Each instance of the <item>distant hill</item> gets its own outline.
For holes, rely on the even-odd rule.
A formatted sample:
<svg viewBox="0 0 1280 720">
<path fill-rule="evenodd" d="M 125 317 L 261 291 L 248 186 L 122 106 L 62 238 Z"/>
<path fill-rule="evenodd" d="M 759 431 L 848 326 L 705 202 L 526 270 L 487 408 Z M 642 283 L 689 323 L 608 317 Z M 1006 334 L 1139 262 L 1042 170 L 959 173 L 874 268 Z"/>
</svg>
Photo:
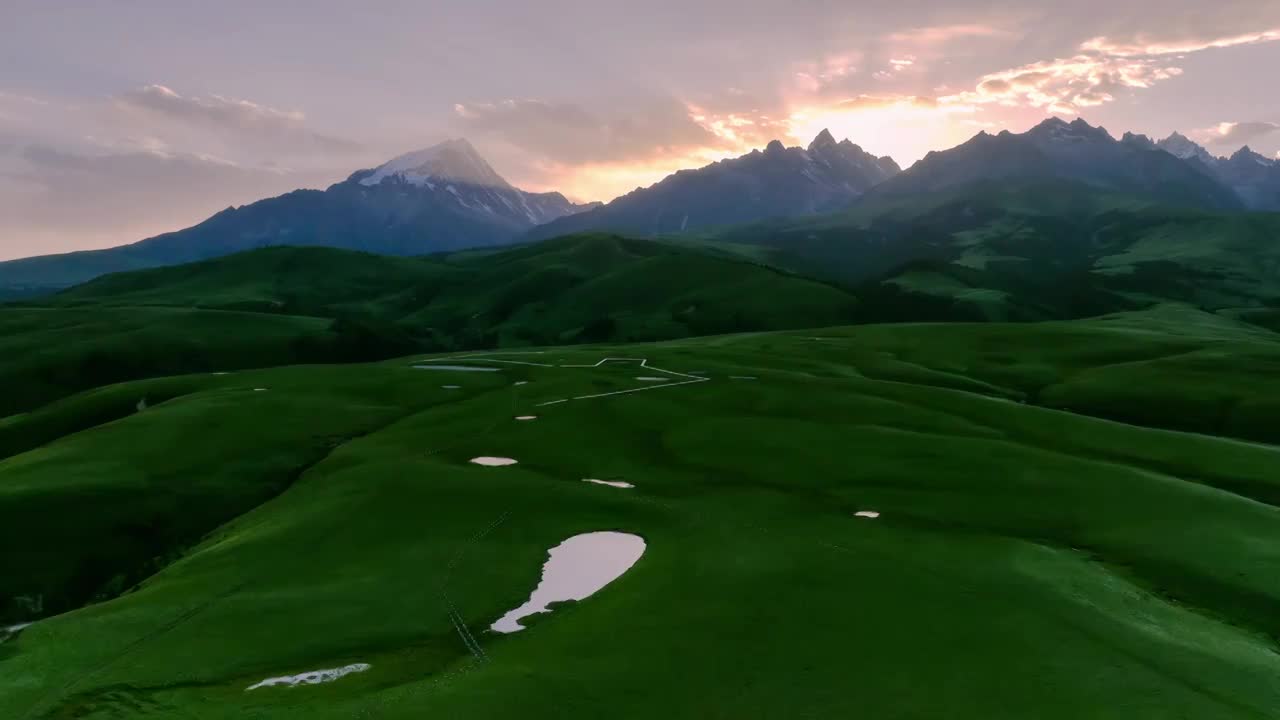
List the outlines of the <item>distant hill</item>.
<svg viewBox="0 0 1280 720">
<path fill-rule="evenodd" d="M 229 208 L 192 227 L 116 248 L 30 258 L 0 263 L 0 287 L 15 295 L 65 287 L 108 273 L 191 262 L 273 245 L 316 245 L 395 255 L 418 255 L 464 248 L 509 244 L 532 226 L 595 206 L 572 204 L 558 193 L 527 193 L 511 186 L 494 171 L 467 141 L 459 139 L 395 158 L 375 169 L 360 171 L 323 191 L 300 190 L 237 208 Z"/>
<path fill-rule="evenodd" d="M 0 398 L 0 417 L 84 388 L 141 377 L 278 364 L 374 359 L 414 352 L 590 342 L 645 341 L 740 331 L 782 329 L 842 324 L 856 318 L 857 300 L 846 290 L 741 259 L 663 243 L 604 235 L 579 235 L 512 249 L 464 252 L 420 258 L 402 258 L 315 247 L 270 247 L 186 265 L 110 275 L 50 297 L 0 308 L 0 384 L 19 389 Z"/>
<path fill-rule="evenodd" d="M 691 240 L 745 253 L 758 260 L 853 287 L 863 303 L 863 313 L 877 307 L 891 319 L 1038 319 L 1083 317 L 1170 301 L 1187 302 L 1208 310 L 1280 307 L 1280 214 L 1229 212 L 1170 206 L 1144 197 L 1108 191 L 1076 180 L 979 180 L 920 195 L 873 192 L 848 211 L 814 218 L 759 224 L 700 236 Z"/>
<path fill-rule="evenodd" d="M 890 157 L 876 157 L 847 140 L 838 142 L 824 129 L 807 148 L 785 147 L 776 139 L 763 150 L 693 170 L 682 170 L 647 188 L 638 189 L 592 211 L 562 218 L 530 230 L 529 239 L 541 239 L 581 231 L 605 231 L 637 236 L 649 236 L 746 223 L 768 218 L 806 216 L 842 208 L 872 187 L 901 171 Z"/>
</svg>

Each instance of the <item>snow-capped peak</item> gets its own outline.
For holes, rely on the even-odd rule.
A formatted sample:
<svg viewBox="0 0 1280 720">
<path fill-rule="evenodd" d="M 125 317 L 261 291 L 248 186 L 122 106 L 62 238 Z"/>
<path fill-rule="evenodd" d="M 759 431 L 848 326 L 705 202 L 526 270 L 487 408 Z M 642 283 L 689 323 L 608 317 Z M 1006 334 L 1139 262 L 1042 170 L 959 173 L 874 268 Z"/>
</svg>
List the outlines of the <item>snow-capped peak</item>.
<svg viewBox="0 0 1280 720">
<path fill-rule="evenodd" d="M 1207 164 L 1212 164 L 1214 160 L 1213 156 L 1201 146 L 1178 132 L 1174 132 L 1168 137 L 1158 142 L 1157 146 L 1166 152 L 1184 160 L 1198 159 Z"/>
<path fill-rule="evenodd" d="M 1109 141 L 1114 140 L 1104 128 L 1092 126 L 1081 118 L 1077 118 L 1069 123 L 1056 116 L 1048 118 L 1029 130 L 1027 134 L 1041 142 L 1048 142 L 1057 144 L 1066 143 Z"/>
<path fill-rule="evenodd" d="M 401 155 L 376 168 L 373 172 L 359 180 L 360 185 L 376 186 L 388 178 L 397 177 L 410 184 L 421 186 L 426 185 L 434 186 L 432 181 L 452 181 L 484 187 L 510 189 L 510 185 L 489 166 L 468 141 L 460 138 L 445 141 L 429 148 Z"/>
</svg>

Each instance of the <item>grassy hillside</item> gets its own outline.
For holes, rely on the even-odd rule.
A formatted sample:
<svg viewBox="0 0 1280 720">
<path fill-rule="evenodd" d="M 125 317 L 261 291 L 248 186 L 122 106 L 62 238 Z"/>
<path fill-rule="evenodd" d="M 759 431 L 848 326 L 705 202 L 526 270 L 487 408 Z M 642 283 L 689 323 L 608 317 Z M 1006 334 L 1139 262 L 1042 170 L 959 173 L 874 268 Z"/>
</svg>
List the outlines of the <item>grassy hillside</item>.
<svg viewBox="0 0 1280 720">
<path fill-rule="evenodd" d="M 761 330 L 847 322 L 853 299 L 838 289 L 742 260 L 661 243 L 603 235 L 578 235 L 502 251 L 475 251 L 413 259 L 369 255 L 322 248 L 272 248 L 185 266 L 105 277 L 58 295 L 56 303 L 62 306 L 158 305 L 292 313 L 328 317 L 358 314 L 390 323 L 439 349 L 573 341 L 577 339 L 637 341 L 748 329 Z"/>
<path fill-rule="evenodd" d="M 0 382 L 6 390 L 0 396 L 0 417 L 30 409 L 80 390 L 142 377 L 201 371 L 220 371 L 334 357 L 336 336 L 328 319 L 238 312 L 206 311 L 184 308 L 0 307 Z"/>
<path fill-rule="evenodd" d="M 1275 334 L 1181 306 L 1151 312 L 1039 325 L 904 325 L 736 335 L 643 345 L 585 346 L 445 359 L 440 365 L 497 368 L 494 372 L 419 369 L 423 356 L 345 367 L 292 367 L 131 383 L 80 396 L 0 424 L 0 437 L 47 439 L 0 462 L 0 543 L 32 551 L 0 554 L 0 586 L 8 621 L 38 620 L 0 643 L 0 718 L 192 718 L 650 717 L 1262 718 L 1280 706 L 1280 557 L 1276 447 L 1207 435 L 1218 432 L 1276 442 L 1279 347 Z M 532 591 L 549 549 L 575 533 L 620 530 L 644 537 L 646 552 L 627 573 L 584 601 L 559 605 L 510 636 L 485 629 Z M 355 664 L 370 666 L 330 684 L 245 690 L 264 678 Z M 91 428 L 75 423 L 82 410 L 147 395 L 156 402 Z M 481 455 L 518 459 L 510 467 L 480 467 L 467 461 Z M 628 481 L 632 490 L 583 483 L 583 477 Z M 102 601 L 49 617 L 78 600 Z"/>
<path fill-rule="evenodd" d="M 765 330 L 843 324 L 855 318 L 856 300 L 848 292 L 755 263 L 668 244 L 589 234 L 501 251 L 474 251 L 422 258 L 396 258 L 325 248 L 269 248 L 187 265 L 106 276 L 54 296 L 0 309 L 0 381 L 19 389 L 0 400 L 0 416 L 22 411 L 76 391 L 118 381 L 161 375 L 295 363 L 378 359 L 413 351 L 435 351 L 597 341 L 642 341 L 749 330 Z"/>
<path fill-rule="evenodd" d="M 1224 213 L 1164 206 L 1066 181 L 1015 183 L 981 182 L 922 196 L 870 197 L 846 212 L 812 219 L 750 226 L 692 239 L 721 249 L 738 245 L 778 266 L 851 285 L 867 307 L 896 307 L 903 310 L 894 319 L 954 319 L 1029 320 L 1083 317 L 1170 301 L 1186 302 L 1209 310 L 1280 307 L 1280 214 Z"/>
</svg>

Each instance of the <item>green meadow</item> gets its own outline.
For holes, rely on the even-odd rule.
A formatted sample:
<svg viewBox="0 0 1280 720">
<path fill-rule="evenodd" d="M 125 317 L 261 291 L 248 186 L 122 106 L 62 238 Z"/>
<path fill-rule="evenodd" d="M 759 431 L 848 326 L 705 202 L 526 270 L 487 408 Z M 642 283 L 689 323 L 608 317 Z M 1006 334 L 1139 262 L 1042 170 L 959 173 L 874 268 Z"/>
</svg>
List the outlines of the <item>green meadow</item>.
<svg viewBox="0 0 1280 720">
<path fill-rule="evenodd" d="M 1094 319 L 1030 324 L 877 325 L 607 344 L 412 355 L 369 364 L 218 369 L 103 385 L 0 421 L 0 548 L 0 608 L 0 625 L 35 623 L 0 638 L 0 717 L 22 720 L 65 718 L 655 718 L 1269 718 L 1280 705 L 1280 473 L 1280 405 L 1280 335 L 1222 316 L 1173 305 Z M 632 533 L 647 543 L 638 563 L 587 599 L 555 605 L 513 634 L 488 629 L 534 590 L 549 549 L 571 536 L 604 529 Z M 324 684 L 247 689 L 265 679 L 361 663 L 369 667 Z M 515 465 L 485 468 L 469 461 L 481 455 L 514 459 Z M 584 482 L 586 477 L 634 484 L 629 490 Z M 420 368 L 431 365 L 496 368 L 494 372 Z"/>
</svg>

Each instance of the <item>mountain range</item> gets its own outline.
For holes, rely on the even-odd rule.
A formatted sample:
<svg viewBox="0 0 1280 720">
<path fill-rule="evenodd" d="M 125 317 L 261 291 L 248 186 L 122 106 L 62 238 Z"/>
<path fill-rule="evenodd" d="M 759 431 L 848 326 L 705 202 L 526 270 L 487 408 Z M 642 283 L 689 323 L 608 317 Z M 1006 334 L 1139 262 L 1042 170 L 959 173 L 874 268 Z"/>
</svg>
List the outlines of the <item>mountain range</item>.
<svg viewBox="0 0 1280 720">
<path fill-rule="evenodd" d="M 876 197 L 924 195 L 980 180 L 1015 180 L 1025 182 L 1056 180 L 1078 181 L 1102 189 L 1138 195 L 1177 205 L 1217 209 L 1241 209 L 1244 203 L 1233 191 L 1188 162 L 1148 143 L 1135 142 L 1131 138 L 1116 140 L 1104 128 L 1092 126 L 1080 118 L 1068 123 L 1052 117 L 1020 135 L 1005 131 L 995 135 L 982 132 L 960 146 L 946 151 L 932 152 L 901 175 L 877 186 L 871 194 Z"/>
<path fill-rule="evenodd" d="M 1280 211 L 1280 161 L 1268 158 L 1245 146 L 1228 157 L 1214 156 L 1203 147 L 1179 133 L 1175 132 L 1165 139 L 1155 142 L 1155 146 L 1186 161 L 1235 193 L 1246 207 L 1253 210 Z M 1149 142 L 1145 136 L 1132 136 L 1128 136 L 1139 142 Z"/>
<path fill-rule="evenodd" d="M 811 215 L 845 207 L 873 187 L 902 172 L 891 157 L 876 157 L 846 139 L 838 143 L 828 130 L 824 130 L 806 148 L 786 147 L 775 139 L 765 149 L 693 170 L 681 170 L 651 187 L 636 190 L 577 217 L 562 217 L 532 230 L 526 237 L 534 240 L 588 230 L 617 232 L 646 237 L 744 223 L 769 218 Z"/>
<path fill-rule="evenodd" d="M 393 159 L 373 169 L 360 170 L 325 190 L 299 190 L 237 208 L 227 208 L 195 226 L 116 248 L 45 256 L 0 263 L 0 287 L 41 289 L 69 286 L 106 273 L 191 262 L 256 248 L 280 245 L 309 245 L 335 247 L 393 255 L 414 255 L 512 243 L 533 226 L 595 206 L 574 204 L 558 193 L 528 193 L 514 187 L 497 174 L 466 140 L 456 139 Z"/>
<path fill-rule="evenodd" d="M 1280 163 L 1243 148 L 1229 158 L 1216 157 L 1178 132 L 1158 142 L 1129 132 L 1119 139 L 1079 118 L 1068 123 L 1053 117 L 1022 134 L 982 132 L 953 149 L 932 152 L 904 172 L 890 157 L 878 157 L 824 130 L 806 147 L 786 147 L 776 139 L 763 150 L 675 174 L 606 203 L 574 204 L 558 193 L 528 193 L 512 186 L 463 138 L 395 158 L 375 168 L 362 170 L 324 190 L 300 190 L 215 214 L 196 226 L 115 248 L 0 262 L 0 299 L 51 291 L 115 272 L 191 262 L 274 245 L 314 245 L 407 256 L 533 241 L 584 231 L 608 231 L 634 236 L 699 235 L 759 222 L 815 217 L 857 206 L 883 207 L 985 182 L 1036 184 L 1066 182 L 1173 207 L 1229 212 L 1249 210 L 1280 211 Z"/>
</svg>

